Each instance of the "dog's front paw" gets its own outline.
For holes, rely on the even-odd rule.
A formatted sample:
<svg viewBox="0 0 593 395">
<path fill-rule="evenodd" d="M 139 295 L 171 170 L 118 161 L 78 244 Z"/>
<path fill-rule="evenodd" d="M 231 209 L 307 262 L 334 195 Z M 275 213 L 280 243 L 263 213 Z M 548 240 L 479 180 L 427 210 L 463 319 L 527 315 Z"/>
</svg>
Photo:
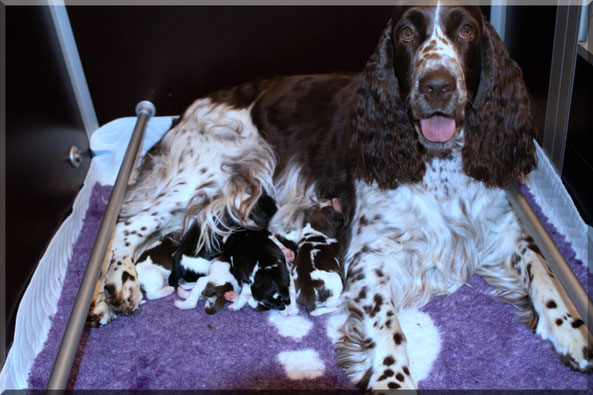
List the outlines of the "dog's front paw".
<svg viewBox="0 0 593 395">
<path fill-rule="evenodd" d="M 583 347 L 581 355 L 575 357 L 575 356 L 568 353 L 560 354 L 560 358 L 563 363 L 568 366 L 572 369 L 584 373 L 589 374 L 593 373 L 593 350 L 589 347 Z"/>
<path fill-rule="evenodd" d="M 112 306 L 113 311 L 117 314 L 124 315 L 130 315 L 137 310 L 143 298 L 137 274 L 133 263 L 130 258 L 126 258 L 112 265 L 106 277 L 104 290 L 105 292 L 105 301 Z"/>
<path fill-rule="evenodd" d="M 565 312 L 561 317 L 556 319 L 553 324 L 549 324 L 540 317 L 536 331 L 542 338 L 550 340 L 554 346 L 562 362 L 573 370 L 589 374 L 593 373 L 593 345 L 583 320 Z"/>
<path fill-rule="evenodd" d="M 416 385 L 409 374 L 408 368 L 404 366 L 402 370 L 397 367 L 391 366 L 381 366 L 377 371 L 377 373 L 373 374 L 370 379 L 368 385 L 368 389 L 373 391 L 380 390 L 389 390 L 400 389 L 405 390 L 416 389 Z"/>
<path fill-rule="evenodd" d="M 116 317 L 115 313 L 112 310 L 109 305 L 105 302 L 103 293 L 100 293 L 98 298 L 92 302 L 86 319 L 86 324 L 92 327 L 100 327 L 105 325 L 113 321 Z"/>
</svg>

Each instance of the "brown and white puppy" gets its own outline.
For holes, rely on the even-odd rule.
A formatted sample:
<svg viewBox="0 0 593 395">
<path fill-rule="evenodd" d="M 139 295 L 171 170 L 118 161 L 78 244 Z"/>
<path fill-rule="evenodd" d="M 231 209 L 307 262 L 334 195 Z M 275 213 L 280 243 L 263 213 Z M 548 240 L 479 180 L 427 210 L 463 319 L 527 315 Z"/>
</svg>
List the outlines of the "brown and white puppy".
<svg viewBox="0 0 593 395">
<path fill-rule="evenodd" d="M 175 291 L 175 288 L 169 285 L 167 280 L 173 267 L 173 255 L 178 248 L 178 244 L 173 237 L 169 235 L 151 247 L 141 255 L 136 266 L 137 273 L 140 285 L 146 296 L 149 300 L 162 298 L 171 294 Z"/>
<path fill-rule="evenodd" d="M 338 199 L 334 199 L 333 201 L 313 209 L 307 216 L 305 226 L 298 244 L 298 251 L 292 269 L 292 273 L 295 283 L 297 303 L 303 304 L 310 315 L 319 315 L 332 312 L 338 309 L 343 288 L 343 281 L 339 259 L 340 245 L 337 238 L 344 224 L 344 219 Z"/>
</svg>

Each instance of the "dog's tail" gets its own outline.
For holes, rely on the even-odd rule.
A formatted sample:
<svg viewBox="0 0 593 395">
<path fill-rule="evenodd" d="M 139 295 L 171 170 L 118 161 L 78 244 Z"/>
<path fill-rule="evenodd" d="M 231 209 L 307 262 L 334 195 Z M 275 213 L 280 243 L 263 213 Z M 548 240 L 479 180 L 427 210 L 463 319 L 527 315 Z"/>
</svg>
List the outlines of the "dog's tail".
<svg viewBox="0 0 593 395">
<path fill-rule="evenodd" d="M 373 359 L 375 343 L 372 339 L 366 336 L 365 325 L 363 311 L 353 301 L 348 306 L 348 317 L 340 331 L 341 335 L 336 345 L 338 360 L 338 365 L 343 368 L 345 372 L 356 386 L 361 389 L 366 390 L 373 372 Z"/>
</svg>

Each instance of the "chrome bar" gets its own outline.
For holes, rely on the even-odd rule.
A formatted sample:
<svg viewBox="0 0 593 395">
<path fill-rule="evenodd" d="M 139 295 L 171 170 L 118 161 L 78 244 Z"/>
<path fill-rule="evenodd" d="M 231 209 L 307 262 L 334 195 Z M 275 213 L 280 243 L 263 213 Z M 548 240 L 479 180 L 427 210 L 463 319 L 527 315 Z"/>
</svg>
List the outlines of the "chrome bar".
<svg viewBox="0 0 593 395">
<path fill-rule="evenodd" d="M 66 387 L 89 309 L 102 265 L 124 197 L 129 179 L 136 162 L 148 121 L 156 112 L 154 105 L 147 101 L 141 101 L 136 107 L 137 121 L 113 189 L 85 270 L 58 352 L 47 386 L 47 390 L 64 390 Z"/>
<path fill-rule="evenodd" d="M 549 264 L 552 271 L 557 278 L 576 309 L 581 316 L 590 331 L 593 323 L 593 305 L 590 298 L 559 250 L 529 205 L 516 183 L 512 183 L 505 190 L 508 199 L 530 234 L 539 248 L 543 256 Z"/>
</svg>

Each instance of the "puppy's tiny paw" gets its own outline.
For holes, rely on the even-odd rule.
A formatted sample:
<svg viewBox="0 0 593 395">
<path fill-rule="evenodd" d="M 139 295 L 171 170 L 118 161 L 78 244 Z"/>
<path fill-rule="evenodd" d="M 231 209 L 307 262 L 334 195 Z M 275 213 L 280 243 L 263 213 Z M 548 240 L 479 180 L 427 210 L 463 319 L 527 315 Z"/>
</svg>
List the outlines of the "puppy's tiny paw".
<svg viewBox="0 0 593 395">
<path fill-rule="evenodd" d="M 180 298 L 185 299 L 187 299 L 189 296 L 190 294 L 191 293 L 180 286 L 178 286 L 177 290 L 177 294 Z"/>
<path fill-rule="evenodd" d="M 188 303 L 188 300 L 175 300 L 174 303 L 174 305 L 178 308 L 182 310 L 187 310 L 192 309 L 196 307 L 197 306 L 191 303 Z"/>
<path fill-rule="evenodd" d="M 299 314 L 299 309 L 297 305 L 291 303 L 291 304 L 287 306 L 287 308 L 283 311 L 286 311 L 288 316 L 294 316 Z"/>
</svg>

